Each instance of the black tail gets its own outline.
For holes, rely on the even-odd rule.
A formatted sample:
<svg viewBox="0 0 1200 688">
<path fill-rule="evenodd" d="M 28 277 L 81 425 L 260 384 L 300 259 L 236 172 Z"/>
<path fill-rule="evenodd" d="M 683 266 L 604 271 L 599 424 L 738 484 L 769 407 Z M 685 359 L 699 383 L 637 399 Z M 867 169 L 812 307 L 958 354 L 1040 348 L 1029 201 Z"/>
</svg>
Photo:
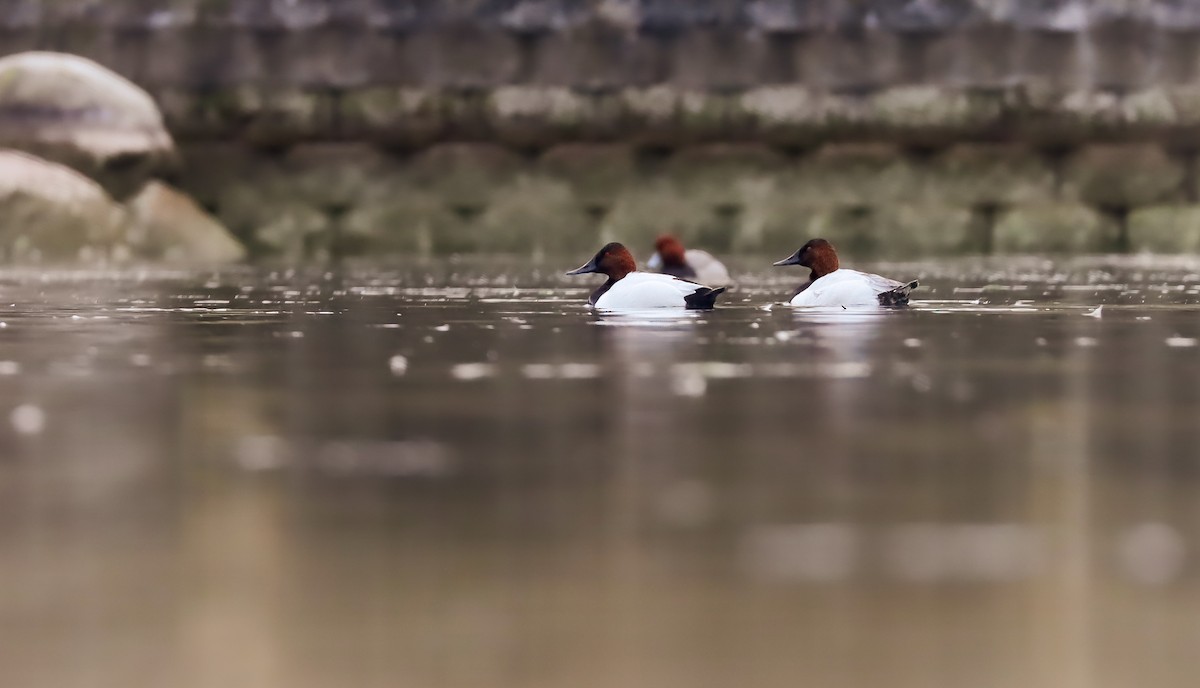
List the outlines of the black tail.
<svg viewBox="0 0 1200 688">
<path fill-rule="evenodd" d="M 691 294 L 684 297 L 687 309 L 712 309 L 718 296 L 725 291 L 725 287 L 714 289 L 706 287 L 699 287 Z"/>
<path fill-rule="evenodd" d="M 919 286 L 919 282 L 915 280 L 908 283 L 878 294 L 878 299 L 881 306 L 888 307 L 903 307 L 908 305 L 910 292 Z"/>
</svg>

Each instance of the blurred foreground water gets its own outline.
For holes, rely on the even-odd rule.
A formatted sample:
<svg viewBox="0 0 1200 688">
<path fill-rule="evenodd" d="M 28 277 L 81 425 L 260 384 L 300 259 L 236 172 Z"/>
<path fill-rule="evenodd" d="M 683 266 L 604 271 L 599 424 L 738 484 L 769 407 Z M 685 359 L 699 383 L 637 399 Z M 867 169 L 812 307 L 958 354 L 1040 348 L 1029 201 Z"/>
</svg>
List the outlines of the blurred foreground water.
<svg viewBox="0 0 1200 688">
<path fill-rule="evenodd" d="M 672 316 L 598 317 L 584 307 L 592 281 L 558 277 L 573 259 L 532 269 L 450 262 L 287 272 L 247 269 L 217 272 L 0 272 L 0 685 L 21 687 L 594 686 L 1194 686 L 1200 637 L 1200 499 L 1200 261 L 1111 260 L 972 262 L 880 266 L 889 276 L 923 279 L 914 309 L 882 313 L 797 313 L 776 304 L 801 278 L 801 271 L 744 273 L 719 312 Z"/>
</svg>

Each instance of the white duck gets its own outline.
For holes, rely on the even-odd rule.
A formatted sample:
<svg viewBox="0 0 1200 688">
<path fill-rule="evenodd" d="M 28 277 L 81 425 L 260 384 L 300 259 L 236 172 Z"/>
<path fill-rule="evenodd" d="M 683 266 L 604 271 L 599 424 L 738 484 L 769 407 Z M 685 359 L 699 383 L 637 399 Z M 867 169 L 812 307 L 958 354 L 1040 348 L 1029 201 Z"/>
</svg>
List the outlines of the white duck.
<svg viewBox="0 0 1200 688">
<path fill-rule="evenodd" d="M 589 301 L 595 308 L 603 310 L 630 310 L 664 308 L 712 309 L 718 295 L 725 291 L 724 287 L 715 289 L 668 275 L 656 273 L 637 272 L 634 257 L 622 244 L 614 242 L 606 245 L 586 264 L 565 274 L 574 275 L 590 273 L 601 273 L 608 276 L 608 280 L 591 295 Z"/>
<path fill-rule="evenodd" d="M 731 281 L 727 268 L 716 258 L 708 252 L 697 249 L 686 249 L 678 238 L 670 234 L 662 234 L 655 242 L 655 253 L 646 264 L 648 269 L 677 277 L 720 286 L 730 285 Z"/>
<path fill-rule="evenodd" d="M 918 281 L 903 283 L 877 275 L 840 268 L 836 250 L 826 239 L 812 239 L 791 256 L 773 264 L 777 266 L 800 265 L 811 269 L 809 280 L 798 288 L 790 300 L 790 305 L 800 307 L 827 306 L 871 306 L 900 307 L 908 304 L 910 292 L 918 286 Z"/>
</svg>

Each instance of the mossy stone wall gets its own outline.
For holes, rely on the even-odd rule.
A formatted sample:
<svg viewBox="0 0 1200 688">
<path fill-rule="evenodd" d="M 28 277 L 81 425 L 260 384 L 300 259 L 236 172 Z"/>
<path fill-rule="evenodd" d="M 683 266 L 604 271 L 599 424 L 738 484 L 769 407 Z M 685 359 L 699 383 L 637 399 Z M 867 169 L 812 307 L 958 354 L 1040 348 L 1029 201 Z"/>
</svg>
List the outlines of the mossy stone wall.
<svg viewBox="0 0 1200 688">
<path fill-rule="evenodd" d="M 136 81 L 155 97 L 184 155 L 179 181 L 261 253 L 295 256 L 388 252 L 442 253 L 468 250 L 581 251 L 608 237 L 643 243 L 660 230 L 675 230 L 716 250 L 777 251 L 817 232 L 876 255 L 1011 251 L 1192 250 L 1200 128 L 1200 5 L 1170 0 L 295 0 L 16 0 L 0 18 L 0 53 L 42 48 L 85 55 Z"/>
</svg>

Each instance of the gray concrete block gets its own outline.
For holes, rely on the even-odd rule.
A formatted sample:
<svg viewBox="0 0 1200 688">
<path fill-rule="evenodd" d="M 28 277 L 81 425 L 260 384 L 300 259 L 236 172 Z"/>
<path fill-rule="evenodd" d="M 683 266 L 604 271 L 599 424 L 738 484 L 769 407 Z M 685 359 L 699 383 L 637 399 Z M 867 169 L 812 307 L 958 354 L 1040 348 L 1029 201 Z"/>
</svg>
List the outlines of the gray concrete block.
<svg viewBox="0 0 1200 688">
<path fill-rule="evenodd" d="M 563 140 L 577 140 L 586 129 L 595 110 L 589 97 L 567 88 L 527 86 L 503 86 L 490 90 L 484 103 L 486 125 L 497 142 L 518 148 L 544 148 Z"/>
<path fill-rule="evenodd" d="M 1128 239 L 1130 251 L 1166 254 L 1181 253 L 1200 253 L 1200 206 L 1179 204 L 1180 205 L 1154 205 L 1135 209 L 1128 217 Z"/>
<path fill-rule="evenodd" d="M 866 98 L 859 118 L 861 127 L 872 138 L 916 145 L 938 146 L 950 141 L 979 139 L 1003 130 L 1009 110 L 1005 94 L 980 90 L 958 90 L 939 86 L 927 85 L 923 86 L 898 86 L 880 90 Z"/>
<path fill-rule="evenodd" d="M 607 213 L 619 195 L 629 188 L 639 183 L 634 151 L 631 146 L 623 144 L 564 144 L 550 149 L 543 154 L 538 162 L 538 172 L 543 176 L 563 181 L 571 186 L 573 194 L 581 205 L 597 214 Z"/>
<path fill-rule="evenodd" d="M 600 221 L 598 242 L 620 241 L 626 244 L 640 261 L 653 253 L 654 240 L 660 234 L 666 232 L 676 233 L 699 248 L 718 251 L 721 247 L 708 243 L 709 239 L 722 233 L 715 222 L 716 209 L 689 196 L 668 181 L 654 177 L 648 177 L 639 184 L 629 188 L 617 197 L 611 209 Z"/>
<path fill-rule="evenodd" d="M 1091 67 L 1086 38 L 1078 32 L 1030 29 L 1018 32 L 1014 49 L 1016 57 L 1016 76 L 1022 81 L 1043 84 L 1051 88 L 1063 90 L 1073 90 L 1087 87 L 1091 74 Z"/>
<path fill-rule="evenodd" d="M 418 148 L 430 145 L 440 139 L 450 127 L 450 116 L 454 109 L 451 102 L 454 96 L 426 89 L 386 86 L 348 90 L 337 99 L 336 104 L 341 135 L 353 139 L 370 141 L 389 148 Z"/>
<path fill-rule="evenodd" d="M 245 125 L 241 132 L 242 139 L 253 145 L 274 148 L 291 145 L 297 142 L 327 138 L 333 130 L 336 114 L 336 96 L 328 91 L 308 91 L 296 89 L 275 89 L 265 90 L 249 87 L 241 87 L 230 92 L 225 103 L 233 108 L 223 116 L 244 117 Z"/>
<path fill-rule="evenodd" d="M 846 255 L 861 258 L 922 258 L 981 253 L 986 245 L 986 230 L 970 209 L 951 206 L 903 203 L 898 204 L 851 206 L 815 206 L 797 205 L 789 208 L 786 214 L 769 217 L 760 249 L 769 253 L 784 253 L 794 250 L 811 238 L 826 238 Z"/>
<path fill-rule="evenodd" d="M 733 28 L 696 28 L 686 32 L 673 41 L 670 48 L 670 83 L 686 89 L 725 91 L 744 88 L 761 83 L 768 64 L 768 46 L 762 35 Z"/>
<path fill-rule="evenodd" d="M 413 82 L 418 68 L 403 61 L 402 40 L 398 34 L 336 24 L 325 24 L 288 32 L 260 34 L 259 46 L 269 67 L 269 78 L 287 85 L 307 89 L 331 88 L 344 89 Z"/>
<path fill-rule="evenodd" d="M 595 222 L 589 218 L 573 194 L 569 185 L 563 181 L 536 175 L 521 175 L 500 190 L 478 220 L 477 250 L 502 252 L 550 254 L 554 255 L 585 254 L 598 248 L 599 233 Z"/>
<path fill-rule="evenodd" d="M 537 41 L 528 80 L 530 84 L 569 87 L 584 89 L 610 89 L 628 87 L 645 87 L 667 80 L 670 66 L 666 44 L 655 38 L 631 32 L 605 22 L 593 22 L 547 35 Z"/>
<path fill-rule="evenodd" d="M 1176 136 L 1193 106 L 1188 95 L 1181 97 L 1172 90 L 1153 88 L 1123 94 L 1094 90 L 1063 92 L 1031 85 L 1018 94 L 1020 106 L 1013 114 L 1020 114 L 1012 131 L 1020 140 L 1055 147 L 1081 145 L 1093 141 L 1135 141 Z"/>
<path fill-rule="evenodd" d="M 1000 214 L 993 229 L 992 244 L 994 252 L 1004 254 L 1045 253 L 1103 253 L 1119 249 L 1120 228 L 1116 220 L 1087 205 L 1062 203 L 1060 204 L 1034 205 L 1010 209 Z"/>
<path fill-rule="evenodd" d="M 338 221 L 337 251 L 339 255 L 363 255 L 416 254 L 420 255 L 447 254 L 476 248 L 466 229 L 466 223 L 447 206 L 442 199 L 431 193 L 407 188 L 397 188 L 382 197 L 374 197 L 372 192 L 368 192 L 368 198 L 361 204 L 350 208 Z"/>
<path fill-rule="evenodd" d="M 1157 82 L 1166 85 L 1192 84 L 1200 80 L 1200 30 L 1195 29 L 1183 30 L 1168 30 L 1164 28 L 1159 30 Z"/>
<path fill-rule="evenodd" d="M 420 85 L 442 88 L 482 88 L 512 83 L 517 76 L 521 65 L 521 55 L 515 38 L 509 34 L 490 30 L 471 23 L 461 23 L 422 30 L 409 36 L 400 48 L 403 60 L 416 76 Z"/>
<path fill-rule="evenodd" d="M 959 144 L 928 159 L 914 160 L 913 165 L 920 185 L 915 196 L 928 203 L 941 203 L 965 207 L 981 205 L 1016 205 L 1051 202 L 1057 194 L 1057 178 L 1051 162 L 1043 155 L 1025 146 L 1010 144 Z"/>
<path fill-rule="evenodd" d="M 383 198 L 406 184 L 401 161 L 368 144 L 349 142 L 317 142 L 295 146 L 278 159 L 278 173 L 286 180 L 289 194 L 315 207 L 340 211 L 364 203 L 367 198 Z"/>
<path fill-rule="evenodd" d="M 821 32 L 804 36 L 798 45 L 797 73 L 804 84 L 819 90 L 857 93 L 866 92 L 896 83 L 898 76 L 899 41 L 895 33 L 878 30 L 859 30 L 840 32 Z"/>
<path fill-rule="evenodd" d="M 943 205 L 921 205 L 903 204 L 897 206 L 876 208 L 875 215 L 880 218 L 876 230 L 878 256 L 889 258 L 919 258 L 979 254 L 987 250 L 989 229 L 980 217 L 969 208 Z"/>
<path fill-rule="evenodd" d="M 967 0 L 923 0 L 919 2 L 896 2 L 892 0 L 866 0 L 865 5 L 874 16 L 882 28 L 893 31 L 912 34 L 927 34 L 944 33 L 967 25 L 984 21 L 987 17 L 984 3 Z"/>
<path fill-rule="evenodd" d="M 747 203 L 745 187 L 776 178 L 787 166 L 785 159 L 771 148 L 756 144 L 712 144 L 685 148 L 676 153 L 654 175 L 668 181 L 679 189 L 682 194 L 703 204 L 733 208 L 744 208 Z"/>
<path fill-rule="evenodd" d="M 918 179 L 910 161 L 898 147 L 884 144 L 837 144 L 824 147 L 800 160 L 794 171 L 784 177 L 783 183 L 800 202 L 816 206 L 842 205 L 851 206 L 903 203 L 914 197 L 918 189 Z"/>
<path fill-rule="evenodd" d="M 529 171 L 532 165 L 502 147 L 491 144 L 443 143 L 434 146 L 412 158 L 406 174 L 416 188 L 432 193 L 449 205 L 461 208 L 468 214 L 480 214 L 496 194 L 505 186 L 513 182 L 518 175 Z"/>
<path fill-rule="evenodd" d="M 1017 40 L 1017 30 L 1010 25 L 993 22 L 983 22 L 969 25 L 935 36 L 928 49 L 926 56 L 926 69 L 931 81 L 952 88 L 979 88 L 994 89 L 1006 87 L 1013 78 L 1017 63 L 1015 47 Z"/>
<path fill-rule="evenodd" d="M 1083 66 L 1086 71 L 1086 84 L 1103 90 L 1126 91 L 1142 88 L 1150 84 L 1157 76 L 1159 63 L 1159 37 L 1157 29 L 1150 21 L 1125 17 L 1094 22 L 1087 33 L 1088 58 Z"/>
<path fill-rule="evenodd" d="M 1101 206 L 1127 207 L 1144 205 L 1181 198 L 1184 192 L 1185 169 L 1182 162 L 1169 156 L 1160 146 L 1149 144 L 1093 144 L 1085 147 L 1070 156 L 1063 167 L 1062 186 L 1063 198 Z"/>
<path fill-rule="evenodd" d="M 248 147 L 236 142 L 210 142 L 194 144 L 184 143 L 180 145 L 180 156 L 181 160 L 178 184 L 200 203 L 211 210 L 217 208 L 223 193 L 230 187 L 253 183 L 265 173 L 271 162 Z"/>
<path fill-rule="evenodd" d="M 863 106 L 860 99 L 811 89 L 800 85 L 760 87 L 748 90 L 739 96 L 736 105 L 746 123 L 746 137 L 752 140 L 785 147 L 809 147 L 862 129 Z"/>
</svg>

